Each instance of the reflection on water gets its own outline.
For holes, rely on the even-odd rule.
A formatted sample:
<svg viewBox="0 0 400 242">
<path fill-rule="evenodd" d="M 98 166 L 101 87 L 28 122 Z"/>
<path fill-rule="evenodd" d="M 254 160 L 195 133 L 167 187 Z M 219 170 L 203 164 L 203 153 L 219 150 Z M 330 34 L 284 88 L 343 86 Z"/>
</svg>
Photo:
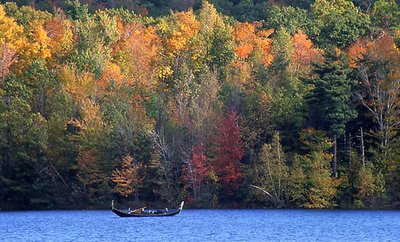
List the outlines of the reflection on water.
<svg viewBox="0 0 400 242">
<path fill-rule="evenodd" d="M 400 211 L 364 211 L 308 210 L 183 210 L 181 214 L 173 217 L 153 218 L 121 218 L 109 211 L 39 211 L 17 212 L 0 212 L 0 241 L 170 241 L 308 241 L 400 241 Z"/>
</svg>

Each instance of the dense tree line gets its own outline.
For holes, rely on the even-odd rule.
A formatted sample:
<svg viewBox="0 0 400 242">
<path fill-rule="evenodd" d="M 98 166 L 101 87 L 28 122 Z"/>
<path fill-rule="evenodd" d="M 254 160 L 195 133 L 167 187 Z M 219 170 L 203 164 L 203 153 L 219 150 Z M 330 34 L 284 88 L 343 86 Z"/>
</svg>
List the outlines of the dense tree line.
<svg viewBox="0 0 400 242">
<path fill-rule="evenodd" d="M 171 203 L 185 199 L 192 207 L 229 207 L 364 208 L 398 208 L 400 203 L 400 6 L 393 0 L 364 1 L 328 0 L 303 1 L 185 1 L 186 6 L 177 1 L 73 1 L 20 1 L 0 3 L 0 208 L 46 208 L 92 206 L 107 206 L 110 200 Z"/>
</svg>

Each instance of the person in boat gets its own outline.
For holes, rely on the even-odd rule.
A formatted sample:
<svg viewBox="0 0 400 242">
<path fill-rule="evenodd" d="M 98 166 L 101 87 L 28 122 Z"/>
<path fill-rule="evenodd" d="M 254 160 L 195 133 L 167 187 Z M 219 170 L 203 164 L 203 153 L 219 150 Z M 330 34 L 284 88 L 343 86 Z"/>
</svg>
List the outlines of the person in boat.
<svg viewBox="0 0 400 242">
<path fill-rule="evenodd" d="M 141 208 L 136 209 L 132 212 L 136 213 L 140 213 L 141 214 L 145 213 L 145 208 L 147 207 L 143 207 Z"/>
</svg>

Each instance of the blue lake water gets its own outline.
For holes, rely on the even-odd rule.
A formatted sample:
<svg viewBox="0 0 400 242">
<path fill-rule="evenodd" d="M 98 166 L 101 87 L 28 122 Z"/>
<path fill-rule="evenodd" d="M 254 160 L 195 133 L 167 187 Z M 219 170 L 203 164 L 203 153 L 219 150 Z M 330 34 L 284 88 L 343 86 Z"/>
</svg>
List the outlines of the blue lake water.
<svg viewBox="0 0 400 242">
<path fill-rule="evenodd" d="M 44 211 L 0 212 L 0 241 L 155 241 L 292 241 L 400 241 L 400 211 L 368 211 L 322 210 L 272 210 L 257 209 L 253 210 L 183 210 L 181 214 L 173 217 L 155 218 L 121 218 L 109 211 Z"/>
</svg>

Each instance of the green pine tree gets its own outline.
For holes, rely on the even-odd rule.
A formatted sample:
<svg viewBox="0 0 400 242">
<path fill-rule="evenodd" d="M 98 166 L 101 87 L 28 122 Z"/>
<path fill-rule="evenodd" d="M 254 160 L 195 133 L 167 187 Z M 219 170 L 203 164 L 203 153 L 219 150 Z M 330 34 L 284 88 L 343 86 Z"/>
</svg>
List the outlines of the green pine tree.
<svg viewBox="0 0 400 242">
<path fill-rule="evenodd" d="M 348 75 L 350 71 L 344 56 L 336 50 L 330 49 L 324 54 L 324 62 L 314 64 L 313 72 L 315 75 L 311 82 L 314 87 L 311 91 L 307 98 L 310 112 L 310 120 L 316 128 L 326 131 L 330 135 L 340 137 L 345 133 L 346 125 L 351 119 L 355 118 L 356 112 L 349 104 L 352 96 L 351 89 L 352 84 Z"/>
</svg>

